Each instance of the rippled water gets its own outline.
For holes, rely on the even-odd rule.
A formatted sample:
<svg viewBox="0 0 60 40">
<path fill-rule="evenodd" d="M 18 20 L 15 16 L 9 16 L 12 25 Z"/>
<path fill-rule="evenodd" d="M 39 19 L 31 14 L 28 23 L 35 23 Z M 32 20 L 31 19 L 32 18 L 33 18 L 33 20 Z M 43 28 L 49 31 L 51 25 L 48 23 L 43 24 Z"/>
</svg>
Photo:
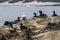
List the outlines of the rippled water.
<svg viewBox="0 0 60 40">
<path fill-rule="evenodd" d="M 43 12 L 44 13 L 45 13 L 50 16 L 54 13 L 51 11 L 55 10 L 58 15 L 60 15 L 60 6 L 39 6 L 31 5 L 33 6 L 26 5 L 28 6 L 24 5 L 0 5 L 0 25 L 4 25 L 2 24 L 7 20 L 12 21 L 16 19 L 17 19 L 18 16 L 22 17 L 22 13 L 25 12 L 26 14 L 27 19 L 28 18 L 32 17 L 34 12 L 38 13 L 36 14 L 39 15 L 39 12 L 37 11 L 42 10 Z"/>
</svg>

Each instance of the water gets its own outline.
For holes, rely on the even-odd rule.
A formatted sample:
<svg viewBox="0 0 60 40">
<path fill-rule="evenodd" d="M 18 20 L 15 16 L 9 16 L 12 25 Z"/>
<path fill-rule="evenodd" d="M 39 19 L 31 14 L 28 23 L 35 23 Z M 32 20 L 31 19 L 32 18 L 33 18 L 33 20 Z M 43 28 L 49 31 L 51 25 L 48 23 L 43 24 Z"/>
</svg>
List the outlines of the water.
<svg viewBox="0 0 60 40">
<path fill-rule="evenodd" d="M 8 20 L 11 21 L 18 19 L 16 18 L 20 16 L 21 18 L 24 11 L 26 14 L 27 19 L 28 18 L 32 17 L 34 12 L 38 13 L 36 14 L 39 15 L 39 12 L 37 11 L 41 10 L 44 11 L 42 12 L 50 16 L 54 13 L 51 11 L 55 10 L 56 12 L 56 14 L 60 15 L 60 6 L 41 6 L 37 5 L 39 6 L 31 5 L 33 6 L 29 5 L 31 6 L 27 5 L 0 5 L 0 26 L 3 25 L 4 22 Z"/>
</svg>

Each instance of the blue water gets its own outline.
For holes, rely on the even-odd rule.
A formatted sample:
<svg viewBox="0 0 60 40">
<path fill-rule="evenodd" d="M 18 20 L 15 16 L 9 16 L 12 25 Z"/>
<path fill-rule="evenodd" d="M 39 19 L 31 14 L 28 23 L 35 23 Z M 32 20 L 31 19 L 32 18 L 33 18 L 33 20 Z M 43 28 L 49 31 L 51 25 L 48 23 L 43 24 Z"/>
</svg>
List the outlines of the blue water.
<svg viewBox="0 0 60 40">
<path fill-rule="evenodd" d="M 29 6 L 23 5 L 0 5 L 0 26 L 3 25 L 4 22 L 8 20 L 11 21 L 18 19 L 16 18 L 20 16 L 21 17 L 22 17 L 22 13 L 25 12 L 26 14 L 27 19 L 28 18 L 32 17 L 34 12 L 38 13 L 36 14 L 39 15 L 39 12 L 37 11 L 41 10 L 44 11 L 42 12 L 50 16 L 54 13 L 51 11 L 55 10 L 56 12 L 56 14 L 60 15 L 60 6 L 34 6 L 36 5 L 31 6 L 27 5 Z"/>
</svg>

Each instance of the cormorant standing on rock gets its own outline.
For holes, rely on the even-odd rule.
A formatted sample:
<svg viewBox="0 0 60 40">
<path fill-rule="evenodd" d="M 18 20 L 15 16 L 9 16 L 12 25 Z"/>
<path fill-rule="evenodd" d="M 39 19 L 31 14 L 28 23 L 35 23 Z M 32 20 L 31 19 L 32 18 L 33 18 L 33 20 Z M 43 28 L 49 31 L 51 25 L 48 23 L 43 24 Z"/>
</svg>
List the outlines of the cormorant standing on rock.
<svg viewBox="0 0 60 40">
<path fill-rule="evenodd" d="M 53 25 L 53 26 L 57 24 L 55 23 L 53 23 L 49 22 L 48 25 Z"/>
<path fill-rule="evenodd" d="M 8 21 L 5 21 L 4 25 L 7 25 L 11 27 L 12 29 L 13 27 L 13 23 Z"/>
<path fill-rule="evenodd" d="M 55 23 L 53 23 L 49 22 L 47 28 L 45 29 L 50 29 L 51 30 L 55 28 L 57 24 Z"/>
<path fill-rule="evenodd" d="M 12 23 L 15 24 L 19 22 L 20 22 L 20 17 L 18 17 L 17 20 L 16 20 Z"/>
<path fill-rule="evenodd" d="M 32 32 L 30 28 L 29 28 L 26 30 L 27 40 L 31 40 L 31 32 Z"/>
<path fill-rule="evenodd" d="M 34 13 L 34 17 L 37 17 L 36 13 Z"/>
<path fill-rule="evenodd" d="M 17 21 L 20 22 L 20 17 L 18 17 Z"/>
<path fill-rule="evenodd" d="M 39 11 L 41 17 L 42 16 L 47 16 L 47 15 L 42 13 L 42 11 Z"/>
<path fill-rule="evenodd" d="M 4 25 L 9 25 L 11 23 L 9 21 L 5 21 Z"/>
<path fill-rule="evenodd" d="M 22 24 L 24 23 L 20 23 L 20 29 L 23 30 L 27 29 L 27 27 Z"/>
<path fill-rule="evenodd" d="M 11 34 L 12 33 L 17 32 L 16 30 L 18 29 L 14 28 L 13 30 L 9 30 Z"/>
<path fill-rule="evenodd" d="M 53 15 L 51 16 L 59 16 L 54 12 L 56 11 L 53 11 Z"/>
<path fill-rule="evenodd" d="M 10 38 L 8 39 L 12 38 L 14 34 L 17 35 L 16 33 L 17 33 L 16 29 L 17 31 L 17 28 L 12 29 L 14 30 L 9 30 L 10 34 L 8 38 Z"/>
<path fill-rule="evenodd" d="M 42 15 L 43 17 L 43 15 L 42 11 L 39 11 L 41 17 Z"/>
</svg>

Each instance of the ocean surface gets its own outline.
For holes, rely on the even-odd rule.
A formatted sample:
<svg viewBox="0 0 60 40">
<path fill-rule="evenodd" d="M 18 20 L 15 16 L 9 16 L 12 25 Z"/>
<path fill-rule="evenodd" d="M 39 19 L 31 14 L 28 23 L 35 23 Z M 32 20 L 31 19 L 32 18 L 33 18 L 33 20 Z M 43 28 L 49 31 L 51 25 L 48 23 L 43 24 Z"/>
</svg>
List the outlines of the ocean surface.
<svg viewBox="0 0 60 40">
<path fill-rule="evenodd" d="M 29 18 L 31 18 L 32 17 L 34 12 L 38 13 L 36 14 L 39 15 L 39 13 L 38 11 L 40 10 L 44 11 L 42 12 L 46 14 L 49 16 L 51 16 L 52 15 L 54 10 L 56 11 L 56 14 L 60 15 L 60 6 L 47 6 L 35 5 L 0 5 L 0 26 L 2 26 L 3 25 L 5 21 L 13 21 L 17 19 L 17 17 L 22 17 L 22 16 L 24 12 L 26 13 L 26 17 Z"/>
</svg>

